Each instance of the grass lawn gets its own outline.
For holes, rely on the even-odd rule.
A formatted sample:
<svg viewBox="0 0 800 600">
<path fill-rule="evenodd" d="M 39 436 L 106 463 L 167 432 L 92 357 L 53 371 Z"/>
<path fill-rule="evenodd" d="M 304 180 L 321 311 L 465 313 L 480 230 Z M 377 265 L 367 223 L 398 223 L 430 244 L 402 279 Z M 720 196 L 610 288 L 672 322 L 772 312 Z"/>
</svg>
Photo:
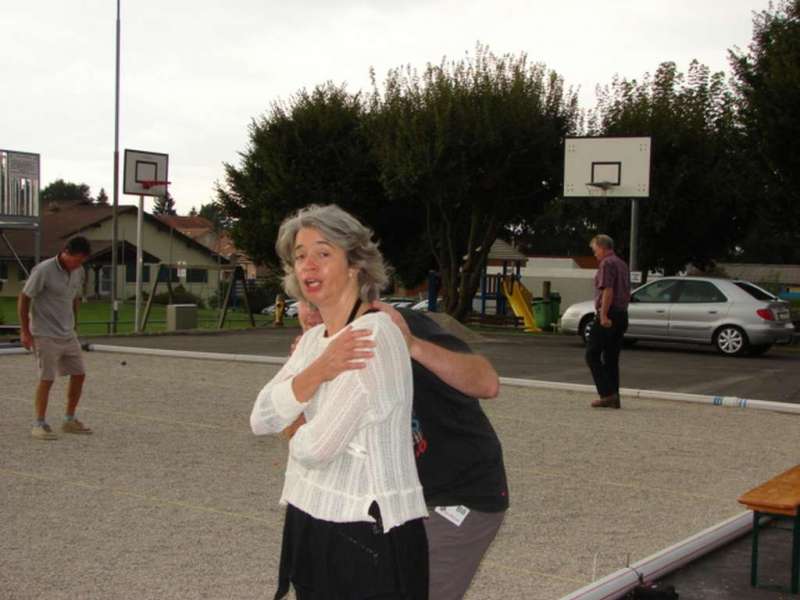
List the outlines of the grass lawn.
<svg viewBox="0 0 800 600">
<path fill-rule="evenodd" d="M 81 305 L 78 320 L 78 334 L 83 335 L 101 335 L 109 332 L 108 323 L 111 319 L 110 302 L 103 300 L 91 300 Z M 134 304 L 121 302 L 118 317 L 117 333 L 133 333 Z M 0 301 L 0 323 L 9 324 L 18 324 L 16 298 L 2 297 Z M 157 332 L 164 331 L 166 326 L 166 306 L 155 304 L 152 307 L 146 332 Z M 238 309 L 229 309 L 224 329 L 238 329 L 250 327 L 250 323 L 246 313 Z M 216 329 L 219 313 L 217 309 L 198 309 L 198 329 Z M 265 326 L 272 322 L 272 316 L 254 315 L 257 326 Z M 286 325 L 296 325 L 295 319 L 286 319 Z"/>
</svg>

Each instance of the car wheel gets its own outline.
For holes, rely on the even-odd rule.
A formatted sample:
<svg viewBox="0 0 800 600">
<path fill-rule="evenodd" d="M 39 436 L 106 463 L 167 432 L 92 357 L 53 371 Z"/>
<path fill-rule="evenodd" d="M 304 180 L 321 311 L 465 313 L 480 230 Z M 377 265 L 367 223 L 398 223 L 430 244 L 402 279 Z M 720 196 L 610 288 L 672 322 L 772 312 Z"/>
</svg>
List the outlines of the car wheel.
<svg viewBox="0 0 800 600">
<path fill-rule="evenodd" d="M 772 348 L 772 344 L 761 344 L 759 345 L 751 345 L 748 350 L 748 354 L 752 356 L 758 356 L 762 355 Z"/>
<path fill-rule="evenodd" d="M 731 325 L 726 325 L 717 330 L 714 337 L 714 344 L 719 352 L 728 356 L 742 356 L 748 349 L 749 345 L 746 334 L 741 328 Z"/>
<path fill-rule="evenodd" d="M 589 337 L 591 333 L 591 329 L 593 325 L 595 320 L 593 315 L 588 315 L 581 320 L 579 327 L 579 334 L 584 344 L 588 344 Z"/>
</svg>

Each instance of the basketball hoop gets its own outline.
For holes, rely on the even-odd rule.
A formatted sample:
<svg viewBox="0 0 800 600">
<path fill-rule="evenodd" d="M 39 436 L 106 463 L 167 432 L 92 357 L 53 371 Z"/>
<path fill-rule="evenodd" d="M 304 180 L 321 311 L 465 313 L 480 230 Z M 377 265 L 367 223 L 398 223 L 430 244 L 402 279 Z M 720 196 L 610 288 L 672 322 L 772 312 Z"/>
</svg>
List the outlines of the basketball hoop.
<svg viewBox="0 0 800 600">
<path fill-rule="evenodd" d="M 609 189 L 619 184 L 607 181 L 598 181 L 596 182 L 587 182 L 586 185 L 589 196 L 598 197 L 606 197 Z"/>
<path fill-rule="evenodd" d="M 153 187 L 159 186 L 163 186 L 165 187 L 172 182 L 167 181 L 157 180 L 146 180 L 137 182 L 146 190 L 148 190 Z"/>
</svg>

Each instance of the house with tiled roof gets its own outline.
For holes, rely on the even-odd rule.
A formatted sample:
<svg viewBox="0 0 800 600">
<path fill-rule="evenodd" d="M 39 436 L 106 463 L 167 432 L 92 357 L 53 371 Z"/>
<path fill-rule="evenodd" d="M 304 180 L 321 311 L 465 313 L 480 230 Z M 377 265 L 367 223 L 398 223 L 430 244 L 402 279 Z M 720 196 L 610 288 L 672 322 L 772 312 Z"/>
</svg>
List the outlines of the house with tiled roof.
<svg viewBox="0 0 800 600">
<path fill-rule="evenodd" d="M 245 253 L 236 247 L 228 231 L 217 231 L 212 222 L 204 217 L 197 215 L 153 215 L 159 220 L 209 248 L 213 251 L 244 269 L 246 279 L 255 280 L 266 275 L 266 268 L 258 265 Z"/>
<path fill-rule="evenodd" d="M 165 270 L 162 280 L 169 276 L 174 285 L 179 283 L 192 293 L 206 300 L 217 291 L 220 278 L 220 268 L 231 264 L 227 258 L 146 211 L 143 215 L 142 251 L 143 255 L 143 283 L 145 291 L 149 289 L 159 264 L 180 265 L 168 274 Z M 58 253 L 69 238 L 80 235 L 86 237 L 92 245 L 92 254 L 85 265 L 87 273 L 84 296 L 89 298 L 110 296 L 111 288 L 112 206 L 83 202 L 62 204 L 55 202 L 43 207 L 41 214 L 41 258 L 45 259 Z M 0 244 L 0 279 L 5 279 L 0 295 L 15 296 L 20 292 L 27 277 L 25 271 L 32 268 L 35 254 L 35 237 L 30 231 L 9 230 L 5 232 L 14 252 L 5 244 Z M 133 205 L 118 206 L 117 280 L 118 284 L 118 298 L 127 299 L 135 296 L 136 270 L 137 207 Z M 17 263 L 14 251 L 23 262 L 25 270 Z"/>
</svg>

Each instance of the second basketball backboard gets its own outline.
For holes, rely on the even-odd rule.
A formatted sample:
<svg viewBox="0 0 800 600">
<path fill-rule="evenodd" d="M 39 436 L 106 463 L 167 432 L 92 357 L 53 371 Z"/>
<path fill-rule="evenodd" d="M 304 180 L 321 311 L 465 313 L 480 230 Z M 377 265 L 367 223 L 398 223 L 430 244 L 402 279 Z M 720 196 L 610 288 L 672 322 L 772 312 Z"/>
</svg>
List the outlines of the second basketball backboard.
<svg viewBox="0 0 800 600">
<path fill-rule="evenodd" d="M 124 161 L 123 194 L 154 196 L 162 196 L 166 194 L 167 186 L 163 184 L 154 185 L 154 182 L 168 182 L 168 154 L 126 149 Z"/>
<path fill-rule="evenodd" d="M 575 198 L 603 196 L 621 198 L 633 198 L 650 197 L 651 137 L 567 137 L 564 141 L 565 151 L 563 196 Z"/>
</svg>

